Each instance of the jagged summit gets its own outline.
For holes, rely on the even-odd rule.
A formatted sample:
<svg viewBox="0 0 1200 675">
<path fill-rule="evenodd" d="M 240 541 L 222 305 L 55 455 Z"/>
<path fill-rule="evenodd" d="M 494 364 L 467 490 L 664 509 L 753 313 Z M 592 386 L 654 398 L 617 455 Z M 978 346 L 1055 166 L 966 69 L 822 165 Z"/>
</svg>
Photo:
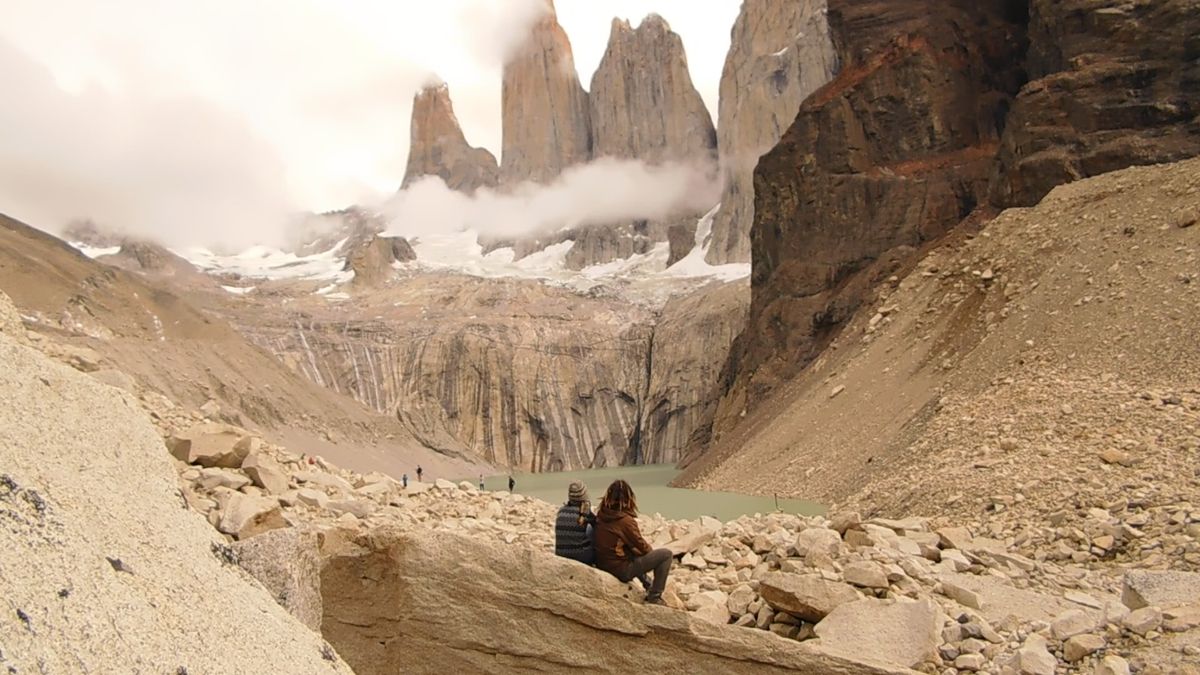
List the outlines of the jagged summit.
<svg viewBox="0 0 1200 675">
<path fill-rule="evenodd" d="M 565 168 L 587 161 L 591 155 L 591 127 L 587 93 L 583 90 L 577 75 L 570 41 L 558 21 L 552 2 L 547 2 L 549 12 L 532 26 L 528 36 L 504 66 L 502 97 L 503 139 L 501 175 L 503 183 L 514 184 L 526 181 L 547 182 L 558 176 Z"/>
<path fill-rule="evenodd" d="M 425 176 L 439 176 L 453 190 L 471 193 L 481 187 L 493 187 L 498 183 L 499 171 L 495 157 L 487 149 L 469 146 L 455 114 L 448 85 L 441 81 L 429 84 L 414 96 L 410 136 L 410 151 L 402 188 Z"/>
<path fill-rule="evenodd" d="M 594 157 L 610 156 L 659 163 L 670 161 L 709 161 L 715 156 L 717 141 L 711 117 L 691 79 L 682 40 L 659 14 L 650 14 L 634 30 L 628 20 L 614 19 L 607 49 L 591 81 L 590 100 L 592 127 L 592 153 Z"/>
</svg>

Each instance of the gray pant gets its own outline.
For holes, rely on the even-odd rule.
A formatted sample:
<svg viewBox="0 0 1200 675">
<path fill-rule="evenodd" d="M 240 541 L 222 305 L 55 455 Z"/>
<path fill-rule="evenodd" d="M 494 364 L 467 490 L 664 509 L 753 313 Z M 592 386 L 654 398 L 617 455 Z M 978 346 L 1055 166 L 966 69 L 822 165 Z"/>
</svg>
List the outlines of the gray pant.
<svg viewBox="0 0 1200 675">
<path fill-rule="evenodd" d="M 647 598 L 657 598 L 662 596 L 673 559 L 673 554 L 668 548 L 655 549 L 645 555 L 634 559 L 627 567 L 625 576 L 622 581 L 627 582 L 651 570 L 655 571 L 653 581 L 647 593 Z"/>
</svg>

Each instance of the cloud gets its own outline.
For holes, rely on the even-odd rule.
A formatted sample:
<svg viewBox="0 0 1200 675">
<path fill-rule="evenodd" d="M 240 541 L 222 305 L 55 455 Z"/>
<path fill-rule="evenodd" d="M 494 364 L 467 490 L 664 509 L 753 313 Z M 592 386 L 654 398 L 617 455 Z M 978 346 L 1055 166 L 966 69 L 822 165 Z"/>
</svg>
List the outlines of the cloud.
<svg viewBox="0 0 1200 675">
<path fill-rule="evenodd" d="M 704 212 L 719 199 L 721 185 L 711 166 L 672 165 L 650 166 L 641 162 L 606 158 L 568 169 L 553 183 L 546 185 L 527 183 L 505 192 L 483 189 L 470 196 L 448 189 L 439 177 L 427 177 L 398 193 L 381 208 L 390 223 L 389 233 L 412 238 L 473 230 L 485 237 L 504 238 L 542 234 L 580 225 L 613 223 L 634 220 L 663 220 L 677 214 Z"/>
<path fill-rule="evenodd" d="M 175 244 L 220 241 L 241 245 L 278 237 L 289 208 L 284 167 L 275 152 L 238 117 L 197 98 L 148 96 L 128 87 L 119 93 L 92 87 L 71 95 L 58 87 L 50 72 L 0 39 L 0 82 L 4 83 L 5 102 L 0 107 L 0 169 L 0 211 L 51 231 L 76 218 L 90 218 L 105 226 Z"/>
</svg>

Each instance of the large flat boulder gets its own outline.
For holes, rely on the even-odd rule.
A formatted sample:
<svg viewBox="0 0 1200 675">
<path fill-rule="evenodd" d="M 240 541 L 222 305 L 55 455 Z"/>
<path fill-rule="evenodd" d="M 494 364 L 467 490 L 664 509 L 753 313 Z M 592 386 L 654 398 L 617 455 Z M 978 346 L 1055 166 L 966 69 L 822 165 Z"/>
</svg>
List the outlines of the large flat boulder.
<svg viewBox="0 0 1200 675">
<path fill-rule="evenodd" d="M 1151 606 L 1162 608 L 1182 607 L 1188 605 L 1200 605 L 1200 573 L 1177 571 L 1131 570 L 1126 572 L 1123 582 L 1122 601 L 1129 609 L 1135 610 Z"/>
<path fill-rule="evenodd" d="M 898 666 L 914 668 L 926 661 L 934 661 L 941 641 L 941 629 L 946 617 L 935 603 L 928 599 L 919 601 L 904 599 L 889 602 L 872 599 L 863 599 L 837 607 L 815 627 L 820 647 L 828 652 L 854 658 L 863 653 Z"/>
<path fill-rule="evenodd" d="M 0 672 L 181 673 L 348 673 L 348 668 L 327 644 L 279 606 L 271 595 L 230 562 L 224 540 L 201 515 L 183 506 L 174 468 L 152 423 L 134 398 L 0 336 L 0 463 L 0 595 Z"/>
<path fill-rule="evenodd" d="M 912 672 L 905 669 L 861 661 L 761 631 L 711 623 L 686 612 L 639 603 L 640 595 L 602 572 L 539 550 L 511 546 L 467 536 L 390 528 L 369 530 L 330 550 L 322 572 L 325 634 L 359 675 L 396 672 L 399 663 L 416 671 L 504 673 L 566 671 L 605 673 L 665 672 L 778 673 L 785 672 L 851 674 Z"/>
<path fill-rule="evenodd" d="M 856 601 L 863 597 L 858 591 L 848 584 L 826 580 L 817 576 L 779 572 L 767 575 L 760 582 L 759 592 L 765 601 L 774 609 L 786 612 L 806 621 L 814 623 L 819 622 L 840 605 Z"/>
</svg>

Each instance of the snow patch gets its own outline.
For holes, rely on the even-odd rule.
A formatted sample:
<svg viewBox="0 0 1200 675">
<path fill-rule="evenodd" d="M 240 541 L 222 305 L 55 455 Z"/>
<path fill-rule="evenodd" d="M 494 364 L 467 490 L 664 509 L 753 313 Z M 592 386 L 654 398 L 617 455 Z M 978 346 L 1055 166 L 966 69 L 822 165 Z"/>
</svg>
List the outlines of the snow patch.
<svg viewBox="0 0 1200 675">
<path fill-rule="evenodd" d="M 245 295 L 255 290 L 256 286 L 244 287 L 235 287 L 222 285 L 221 288 L 227 292 L 236 295 Z"/>
<path fill-rule="evenodd" d="M 121 248 L 120 246 L 106 247 L 97 247 L 89 246 L 85 244 L 77 242 L 71 242 L 70 245 L 89 258 L 94 259 L 104 256 L 113 255 L 117 254 Z"/>
<path fill-rule="evenodd" d="M 353 272 L 342 271 L 346 260 L 336 254 L 347 241 L 344 239 L 327 251 L 307 256 L 301 256 L 275 248 L 263 246 L 255 246 L 234 255 L 221 255 L 204 248 L 193 248 L 175 252 L 200 269 L 209 272 L 237 274 L 244 277 L 272 280 L 298 279 L 321 280 L 334 280 L 341 284 L 353 277 Z"/>
</svg>

